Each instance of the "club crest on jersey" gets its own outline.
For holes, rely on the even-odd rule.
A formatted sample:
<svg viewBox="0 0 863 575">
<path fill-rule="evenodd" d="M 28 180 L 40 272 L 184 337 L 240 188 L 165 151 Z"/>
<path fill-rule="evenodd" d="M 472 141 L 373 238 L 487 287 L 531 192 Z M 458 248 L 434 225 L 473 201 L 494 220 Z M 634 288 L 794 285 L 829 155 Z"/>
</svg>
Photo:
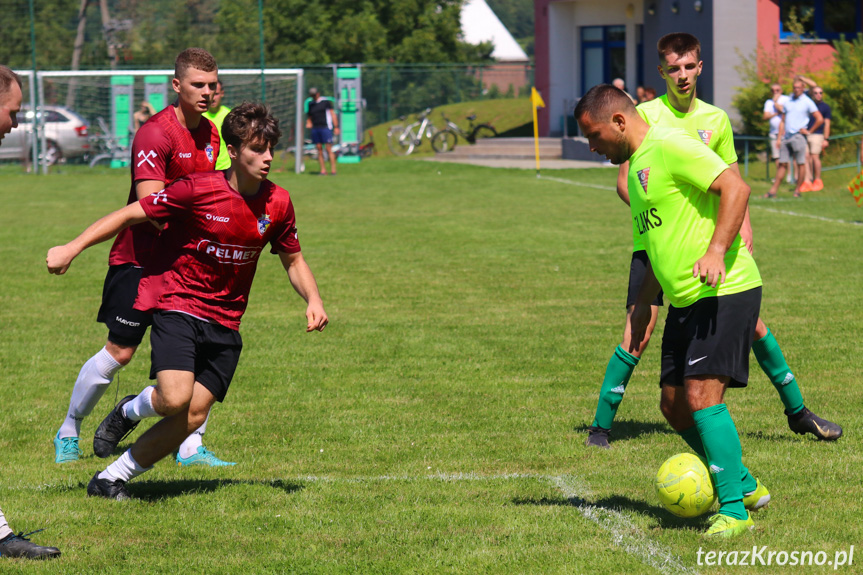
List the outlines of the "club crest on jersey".
<svg viewBox="0 0 863 575">
<path fill-rule="evenodd" d="M 260 235 L 263 236 L 267 229 L 272 223 L 270 216 L 264 213 L 258 220 L 258 230 Z"/>
<path fill-rule="evenodd" d="M 209 162 L 213 163 L 214 159 L 214 155 L 213 152 L 214 152 L 212 144 L 207 144 L 206 149 L 205 147 L 205 152 Z"/>
<path fill-rule="evenodd" d="M 703 130 L 699 129 L 697 131 L 701 139 L 705 145 L 709 145 L 713 134 L 713 130 Z"/>
<path fill-rule="evenodd" d="M 648 167 L 637 171 L 637 175 L 640 183 L 646 195 L 647 193 L 648 183 L 650 168 Z"/>
</svg>

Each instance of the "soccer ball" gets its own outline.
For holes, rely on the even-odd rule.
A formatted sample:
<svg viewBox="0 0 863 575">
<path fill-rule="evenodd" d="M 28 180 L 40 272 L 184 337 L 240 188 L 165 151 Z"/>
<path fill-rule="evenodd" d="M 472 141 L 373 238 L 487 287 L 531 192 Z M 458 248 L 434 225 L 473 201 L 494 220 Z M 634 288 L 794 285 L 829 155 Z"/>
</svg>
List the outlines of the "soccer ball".
<svg viewBox="0 0 863 575">
<path fill-rule="evenodd" d="M 682 517 L 696 517 L 708 511 L 716 501 L 716 493 L 712 478 L 704 463 L 696 456 L 690 453 L 681 453 L 671 457 L 662 464 L 656 476 L 655 485 L 659 499 L 665 508 L 673 514 Z"/>
</svg>

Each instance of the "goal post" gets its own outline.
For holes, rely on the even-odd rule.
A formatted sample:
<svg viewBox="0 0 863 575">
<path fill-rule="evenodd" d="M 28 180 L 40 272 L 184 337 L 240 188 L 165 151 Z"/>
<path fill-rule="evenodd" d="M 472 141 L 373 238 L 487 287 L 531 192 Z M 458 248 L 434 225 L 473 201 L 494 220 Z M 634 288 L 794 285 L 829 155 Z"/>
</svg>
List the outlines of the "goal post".
<svg viewBox="0 0 863 575">
<path fill-rule="evenodd" d="M 112 166 L 128 165 L 132 136 L 132 116 L 144 100 L 148 101 L 158 111 L 175 100 L 175 94 L 171 86 L 174 70 L 147 70 L 40 71 L 36 73 L 36 100 L 41 107 L 57 107 L 70 110 L 85 120 L 90 126 L 90 138 L 94 145 L 84 160 L 99 153 L 113 155 Z M 302 102 L 304 71 L 298 68 L 274 68 L 270 69 L 221 69 L 218 74 L 225 91 L 223 105 L 232 107 L 244 101 L 254 101 L 266 103 L 279 121 L 283 136 L 279 148 L 286 148 L 303 141 L 304 119 Z M 41 150 L 49 144 L 45 129 L 38 129 Z M 295 162 L 294 171 L 300 173 L 303 161 L 301 157 Z M 49 162 L 42 160 L 42 172 L 47 174 Z"/>
</svg>

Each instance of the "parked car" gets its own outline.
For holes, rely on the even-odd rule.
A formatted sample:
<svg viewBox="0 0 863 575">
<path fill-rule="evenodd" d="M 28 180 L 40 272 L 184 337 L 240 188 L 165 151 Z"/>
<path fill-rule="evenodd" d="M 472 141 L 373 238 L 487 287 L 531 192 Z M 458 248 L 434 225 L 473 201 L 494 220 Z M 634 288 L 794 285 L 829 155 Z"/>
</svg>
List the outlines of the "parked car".
<svg viewBox="0 0 863 575">
<path fill-rule="evenodd" d="M 40 112 L 43 116 L 46 141 L 46 149 L 42 152 L 48 164 L 52 165 L 64 159 L 76 159 L 87 155 L 90 147 L 88 136 L 88 123 L 80 116 L 68 108 L 56 106 L 43 106 Z M 0 159 L 30 160 L 32 152 L 32 140 L 35 131 L 34 126 L 35 113 L 27 108 L 22 108 L 18 115 L 19 125 L 6 136 L 0 149 Z"/>
</svg>

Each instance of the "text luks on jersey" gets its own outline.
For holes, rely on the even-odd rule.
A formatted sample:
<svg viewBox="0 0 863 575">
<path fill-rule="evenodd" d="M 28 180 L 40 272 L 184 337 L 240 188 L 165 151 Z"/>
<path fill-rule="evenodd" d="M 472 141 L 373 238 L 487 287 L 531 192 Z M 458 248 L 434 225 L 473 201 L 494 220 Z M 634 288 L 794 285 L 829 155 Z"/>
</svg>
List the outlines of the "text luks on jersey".
<svg viewBox="0 0 863 575">
<path fill-rule="evenodd" d="M 651 229 L 658 227 L 662 225 L 662 220 L 658 214 L 657 208 L 650 208 L 639 213 L 634 219 L 640 235 L 642 235 Z"/>
</svg>

